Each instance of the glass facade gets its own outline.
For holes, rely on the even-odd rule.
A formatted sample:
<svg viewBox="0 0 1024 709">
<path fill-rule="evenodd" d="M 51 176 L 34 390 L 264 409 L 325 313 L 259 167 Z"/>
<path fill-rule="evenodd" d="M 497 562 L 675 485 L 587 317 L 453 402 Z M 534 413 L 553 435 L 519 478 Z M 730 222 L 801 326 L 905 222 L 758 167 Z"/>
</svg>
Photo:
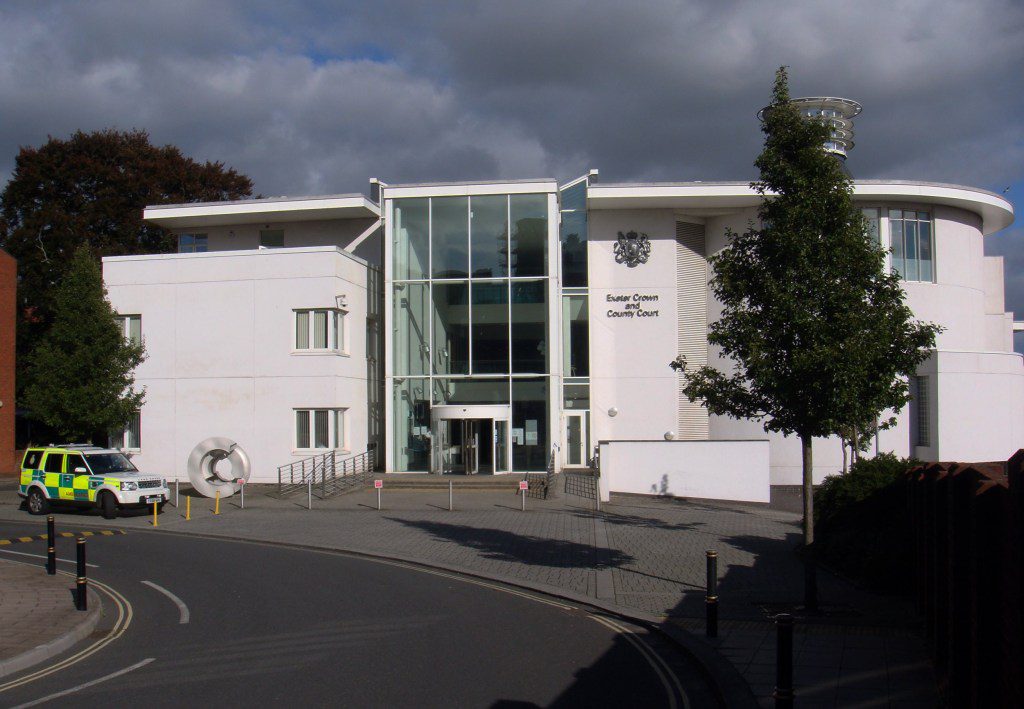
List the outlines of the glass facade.
<svg viewBox="0 0 1024 709">
<path fill-rule="evenodd" d="M 551 447 L 548 408 L 550 374 L 549 311 L 552 294 L 548 241 L 549 193 L 409 198 L 392 200 L 391 267 L 391 328 L 393 460 L 395 471 L 428 471 L 431 466 L 431 444 L 437 433 L 430 406 L 463 404 L 510 406 L 512 430 L 503 423 L 481 428 L 511 443 L 513 471 L 544 470 Z M 500 459 L 492 466 L 496 472 L 505 469 Z"/>
</svg>

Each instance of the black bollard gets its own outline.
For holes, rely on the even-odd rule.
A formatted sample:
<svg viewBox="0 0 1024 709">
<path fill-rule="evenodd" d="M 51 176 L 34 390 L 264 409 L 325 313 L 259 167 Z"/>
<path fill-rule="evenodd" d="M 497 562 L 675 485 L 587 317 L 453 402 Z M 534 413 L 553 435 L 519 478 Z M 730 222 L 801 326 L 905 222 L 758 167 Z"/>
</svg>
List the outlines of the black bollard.
<svg viewBox="0 0 1024 709">
<path fill-rule="evenodd" d="M 716 638 L 718 634 L 718 606 L 717 583 L 717 552 L 710 550 L 706 552 L 706 636 L 710 638 Z"/>
<path fill-rule="evenodd" d="M 76 609 L 80 611 L 87 611 L 87 589 L 86 566 L 86 539 L 83 537 L 77 537 L 77 578 Z"/>
<path fill-rule="evenodd" d="M 776 685 L 773 694 L 776 709 L 792 709 L 794 701 L 793 678 L 793 637 L 794 621 L 792 615 L 783 613 L 775 617 L 777 632 L 776 661 Z"/>
<path fill-rule="evenodd" d="M 56 575 L 55 528 L 55 523 L 53 515 L 47 516 L 47 535 L 48 539 L 47 558 L 47 573 L 50 575 Z"/>
</svg>

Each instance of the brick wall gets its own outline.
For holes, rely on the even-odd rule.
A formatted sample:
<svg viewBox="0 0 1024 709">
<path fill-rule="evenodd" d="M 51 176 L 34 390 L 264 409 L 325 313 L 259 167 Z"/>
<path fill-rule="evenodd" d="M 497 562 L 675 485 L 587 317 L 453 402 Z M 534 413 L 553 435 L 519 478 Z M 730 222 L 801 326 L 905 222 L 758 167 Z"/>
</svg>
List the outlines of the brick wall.
<svg viewBox="0 0 1024 709">
<path fill-rule="evenodd" d="M 908 472 L 908 498 L 914 536 L 915 580 L 914 595 L 927 632 L 940 685 L 949 707 L 1023 706 L 1024 690 L 1020 666 L 1024 645 L 1021 607 L 1024 522 L 1024 449 L 1005 463 L 938 463 L 921 466 Z"/>
<path fill-rule="evenodd" d="M 15 426 L 15 347 L 16 307 L 16 261 L 4 251 L 0 249 L 0 403 L 0 476 L 13 475 L 16 469 L 14 432 Z"/>
</svg>

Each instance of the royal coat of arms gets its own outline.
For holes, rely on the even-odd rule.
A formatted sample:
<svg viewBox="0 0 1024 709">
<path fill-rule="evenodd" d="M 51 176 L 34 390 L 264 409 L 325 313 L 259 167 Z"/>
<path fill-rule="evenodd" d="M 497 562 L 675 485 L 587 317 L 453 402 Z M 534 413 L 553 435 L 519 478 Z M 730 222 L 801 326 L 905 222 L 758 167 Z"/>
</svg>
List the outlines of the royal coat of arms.
<svg viewBox="0 0 1024 709">
<path fill-rule="evenodd" d="M 630 268 L 647 262 L 651 249 L 648 236 L 644 233 L 639 234 L 633 230 L 624 234 L 618 231 L 618 240 L 614 247 L 615 259 L 617 263 L 624 263 Z"/>
</svg>

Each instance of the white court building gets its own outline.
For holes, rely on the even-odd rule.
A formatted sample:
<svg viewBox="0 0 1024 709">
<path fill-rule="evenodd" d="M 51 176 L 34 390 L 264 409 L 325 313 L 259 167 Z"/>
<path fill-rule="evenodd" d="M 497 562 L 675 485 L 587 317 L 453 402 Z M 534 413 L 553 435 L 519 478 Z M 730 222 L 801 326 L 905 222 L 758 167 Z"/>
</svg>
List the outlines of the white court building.
<svg viewBox="0 0 1024 709">
<path fill-rule="evenodd" d="M 726 229 L 742 231 L 757 218 L 758 195 L 745 183 L 602 184 L 594 172 L 562 186 L 551 180 L 390 186 L 372 179 L 369 197 L 353 195 L 148 207 L 144 218 L 179 235 L 180 254 L 104 258 L 104 277 L 113 306 L 144 340 L 149 358 L 137 369 L 137 384 L 146 388 L 146 403 L 123 440 L 145 467 L 182 480 L 192 446 L 211 435 L 232 437 L 249 453 L 256 482 L 276 482 L 278 466 L 336 448 L 355 455 L 372 449 L 386 472 L 453 474 L 504 474 L 588 466 L 599 450 L 602 490 L 767 502 L 769 486 L 800 483 L 800 442 L 765 432 L 761 424 L 712 416 L 680 393 L 681 376 L 668 365 L 680 353 L 690 362 L 730 366 L 707 347 L 707 328 L 720 310 L 708 288 L 708 257 L 726 247 Z M 855 182 L 855 197 L 900 274 L 915 316 L 946 328 L 912 382 L 914 400 L 871 447 L 925 460 L 1000 460 L 1012 455 L 1024 442 L 1024 367 L 1012 344 L 1013 316 L 1004 307 L 1002 258 L 984 256 L 983 238 L 1012 224 L 1013 208 L 1003 197 L 971 187 L 917 182 L 864 180 Z M 817 440 L 814 457 L 818 479 L 842 467 L 839 440 Z"/>
</svg>

